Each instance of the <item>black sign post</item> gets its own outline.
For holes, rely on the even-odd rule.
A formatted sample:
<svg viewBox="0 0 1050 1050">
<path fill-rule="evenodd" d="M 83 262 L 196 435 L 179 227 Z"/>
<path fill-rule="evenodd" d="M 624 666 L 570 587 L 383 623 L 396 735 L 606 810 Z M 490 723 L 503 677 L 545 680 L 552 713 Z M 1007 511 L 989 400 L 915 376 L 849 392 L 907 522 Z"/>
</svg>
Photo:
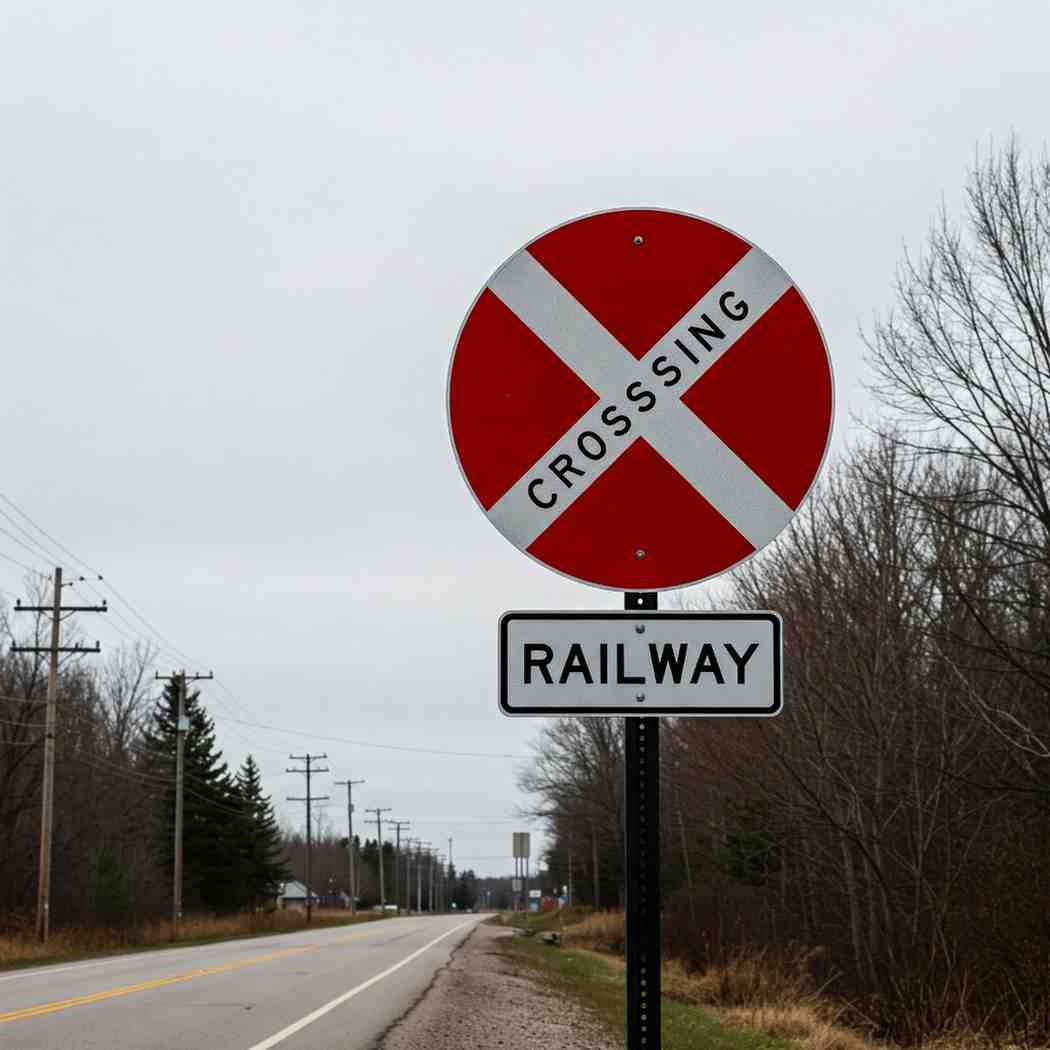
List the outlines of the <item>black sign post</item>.
<svg viewBox="0 0 1050 1050">
<path fill-rule="evenodd" d="M 626 900 L 626 1050 L 661 1050 L 661 954 L 659 826 L 659 767 L 660 721 L 658 717 L 626 717 L 625 722 L 625 866 Z M 656 610 L 658 606 L 656 592 L 626 592 L 624 607 L 628 610 Z"/>
</svg>

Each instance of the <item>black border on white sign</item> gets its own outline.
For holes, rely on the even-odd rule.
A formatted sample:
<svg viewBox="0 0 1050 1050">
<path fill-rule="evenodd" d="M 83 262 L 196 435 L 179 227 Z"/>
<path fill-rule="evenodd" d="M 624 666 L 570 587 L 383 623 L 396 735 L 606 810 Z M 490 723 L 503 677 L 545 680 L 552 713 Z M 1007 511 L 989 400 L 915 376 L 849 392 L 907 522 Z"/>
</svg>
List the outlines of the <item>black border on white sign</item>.
<svg viewBox="0 0 1050 1050">
<path fill-rule="evenodd" d="M 500 618 L 498 632 L 499 646 L 499 708 L 505 716 L 587 717 L 594 716 L 640 717 L 665 716 L 690 717 L 773 717 L 780 713 L 783 703 L 782 642 L 783 636 L 782 619 L 778 613 L 770 611 L 700 612 L 658 611 L 654 612 L 628 611 L 555 612 L 530 610 L 505 612 Z M 768 621 L 773 627 L 774 699 L 770 708 L 714 707 L 701 709 L 647 705 L 641 710 L 635 711 L 619 707 L 599 706 L 559 710 L 550 708 L 520 707 L 510 708 L 507 703 L 509 682 L 508 677 L 509 623 L 516 621 L 542 620 L 655 622 L 660 621 Z"/>
</svg>

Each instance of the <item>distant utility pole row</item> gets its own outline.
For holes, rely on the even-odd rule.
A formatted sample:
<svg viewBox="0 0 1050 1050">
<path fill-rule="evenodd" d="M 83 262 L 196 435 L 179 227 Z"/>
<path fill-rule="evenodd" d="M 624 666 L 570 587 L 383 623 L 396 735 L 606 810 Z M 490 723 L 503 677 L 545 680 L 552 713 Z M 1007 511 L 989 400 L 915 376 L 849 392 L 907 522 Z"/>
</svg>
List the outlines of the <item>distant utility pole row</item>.
<svg viewBox="0 0 1050 1050">
<path fill-rule="evenodd" d="M 386 817 L 386 823 L 393 825 L 395 832 L 394 855 L 395 867 L 394 905 L 400 915 L 404 899 L 406 909 L 411 910 L 412 884 L 412 850 L 414 844 L 416 855 L 416 911 L 422 911 L 423 901 L 422 855 L 425 847 L 428 867 L 427 876 L 427 906 L 432 911 L 435 906 L 435 895 L 439 909 L 444 907 L 444 884 L 453 877 L 452 852 L 453 838 L 448 839 L 449 848 L 447 872 L 440 869 L 435 873 L 432 843 L 405 839 L 405 879 L 402 887 L 402 830 L 411 827 L 410 821 Z M 358 882 L 354 843 L 353 818 L 355 807 L 353 801 L 353 787 L 367 782 L 363 779 L 349 779 L 334 782 L 347 788 L 348 864 L 350 908 L 353 914 L 357 910 Z M 385 909 L 387 904 L 385 876 L 385 866 L 383 862 L 383 814 L 391 812 L 392 807 L 370 807 L 365 811 L 376 814 L 365 823 L 375 823 L 377 830 L 380 908 Z M 307 864 L 307 905 L 308 917 L 310 912 L 310 854 L 312 845 L 309 829 L 310 818 L 308 801 Z M 312 773 L 328 770 L 313 769 Z M 441 879 L 435 880 L 435 874 L 441 875 Z M 301 761 L 310 756 L 300 756 Z M 312 756 L 323 759 L 328 756 Z"/>
</svg>

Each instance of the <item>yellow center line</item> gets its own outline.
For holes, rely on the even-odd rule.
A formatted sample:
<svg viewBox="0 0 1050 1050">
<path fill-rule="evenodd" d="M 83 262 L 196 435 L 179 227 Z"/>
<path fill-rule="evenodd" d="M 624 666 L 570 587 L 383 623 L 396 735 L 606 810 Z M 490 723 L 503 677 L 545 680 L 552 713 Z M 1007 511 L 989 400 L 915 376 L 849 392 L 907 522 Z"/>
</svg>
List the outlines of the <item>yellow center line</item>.
<svg viewBox="0 0 1050 1050">
<path fill-rule="evenodd" d="M 198 978 L 217 975 L 275 960 L 299 955 L 356 940 L 373 931 L 369 930 L 357 933 L 328 942 L 285 949 L 213 967 L 198 969 L 170 977 L 160 978 L 90 994 L 24 1008 L 0 1014 L 0 1025 L 58 1012 L 78 1006 L 87 1005 L 184 982 Z"/>
</svg>

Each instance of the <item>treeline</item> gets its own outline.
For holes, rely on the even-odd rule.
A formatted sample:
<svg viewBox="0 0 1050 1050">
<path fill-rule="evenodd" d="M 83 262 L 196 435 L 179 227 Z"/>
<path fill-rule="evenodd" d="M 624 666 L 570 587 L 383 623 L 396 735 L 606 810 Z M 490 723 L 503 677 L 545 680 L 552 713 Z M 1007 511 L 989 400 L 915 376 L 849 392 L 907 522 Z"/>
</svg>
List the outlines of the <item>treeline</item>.
<svg viewBox="0 0 1050 1050">
<path fill-rule="evenodd" d="M 1026 162 L 1014 146 L 977 164 L 969 179 L 967 221 L 961 230 L 943 217 L 920 260 L 903 266 L 896 314 L 869 338 L 870 357 L 890 423 L 832 469 L 786 536 L 732 578 L 729 606 L 779 611 L 785 626 L 785 706 L 776 720 L 667 720 L 662 734 L 664 927 L 667 949 L 701 968 L 741 945 L 803 947 L 829 988 L 854 1002 L 858 1016 L 885 1034 L 914 1042 L 963 1024 L 1030 1045 L 1050 1036 L 1050 503 L 1050 164 Z M 562 721 L 544 731 L 523 783 L 549 820 L 554 842 L 549 861 L 558 882 L 567 879 L 571 856 L 577 900 L 609 907 L 622 901 L 622 732 L 617 721 Z"/>
<path fill-rule="evenodd" d="M 51 894 L 51 927 L 128 926 L 172 915 L 176 758 L 180 679 L 168 680 L 161 690 L 154 678 L 154 653 L 146 644 L 117 650 L 96 670 L 81 656 L 64 656 L 58 679 Z M 183 913 L 219 914 L 274 907 L 287 880 L 306 880 L 306 832 L 279 828 L 252 755 L 234 772 L 227 767 L 199 689 L 189 689 L 185 698 L 183 821 Z M 27 626 L 0 607 L 0 933 L 32 930 L 37 903 L 47 675 L 46 656 L 13 652 L 14 645 L 42 644 L 48 625 L 43 615 Z M 479 881 L 473 871 L 456 872 L 427 848 L 405 847 L 397 856 L 394 844 L 386 840 L 382 849 L 385 901 L 414 909 L 420 901 L 424 910 L 473 907 L 480 899 Z M 348 840 L 330 831 L 323 810 L 317 814 L 311 861 L 311 891 L 323 906 L 348 907 L 350 891 Z M 369 909 L 380 902 L 380 851 L 375 840 L 354 838 L 358 906 Z"/>
<path fill-rule="evenodd" d="M 126 925 L 171 915 L 174 854 L 175 762 L 179 680 L 170 681 L 158 696 L 153 679 L 153 652 L 144 644 L 118 651 L 95 672 L 81 658 L 66 658 L 58 678 L 51 896 L 51 926 Z M 184 807 L 184 911 L 226 912 L 263 906 L 288 876 L 281 835 L 251 756 L 235 774 L 228 769 L 215 742 L 213 725 L 196 690 L 186 696 Z M 47 671 L 44 657 L 10 651 L 20 625 L 5 614 L 0 619 L 0 927 L 11 930 L 32 928 L 36 908 Z M 47 635 L 43 619 L 35 623 L 36 644 Z"/>
</svg>

